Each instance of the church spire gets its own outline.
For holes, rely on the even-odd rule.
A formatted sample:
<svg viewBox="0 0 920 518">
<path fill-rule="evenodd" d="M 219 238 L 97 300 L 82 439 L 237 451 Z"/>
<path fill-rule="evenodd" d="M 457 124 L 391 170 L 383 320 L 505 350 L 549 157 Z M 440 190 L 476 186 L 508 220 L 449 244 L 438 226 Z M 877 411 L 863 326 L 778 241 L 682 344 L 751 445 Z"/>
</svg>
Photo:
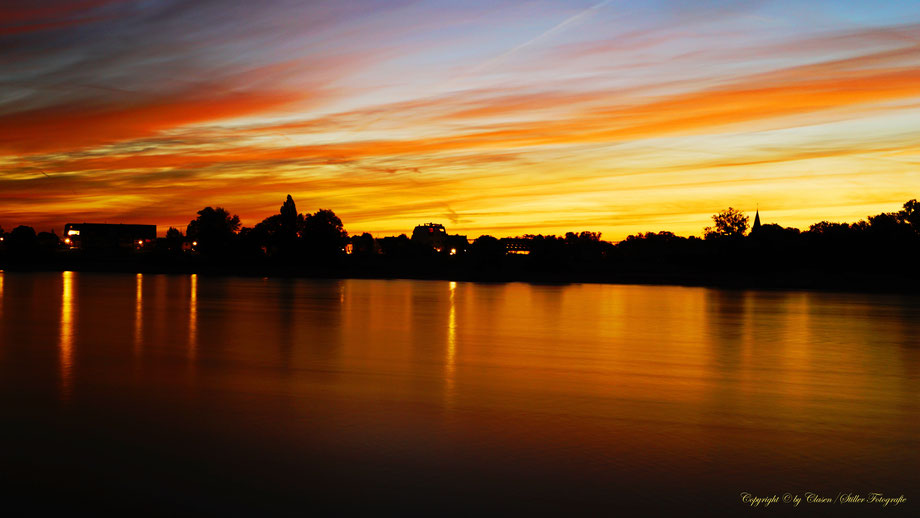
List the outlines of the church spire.
<svg viewBox="0 0 920 518">
<path fill-rule="evenodd" d="M 755 213 L 755 218 L 752 227 L 751 231 L 753 232 L 759 230 L 761 226 L 761 224 L 759 216 L 759 207 Z"/>
</svg>

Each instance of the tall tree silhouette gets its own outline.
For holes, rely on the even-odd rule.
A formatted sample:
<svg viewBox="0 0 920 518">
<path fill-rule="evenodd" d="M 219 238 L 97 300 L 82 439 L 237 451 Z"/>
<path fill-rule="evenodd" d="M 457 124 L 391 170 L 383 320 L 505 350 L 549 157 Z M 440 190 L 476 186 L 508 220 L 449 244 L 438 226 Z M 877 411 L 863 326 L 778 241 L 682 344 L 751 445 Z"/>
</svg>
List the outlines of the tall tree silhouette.
<svg viewBox="0 0 920 518">
<path fill-rule="evenodd" d="M 282 231 L 286 233 L 294 234 L 298 231 L 303 218 L 297 211 L 295 203 L 291 195 L 289 193 L 286 199 L 280 208 L 280 222 Z"/>
<path fill-rule="evenodd" d="M 294 256 L 297 248 L 297 239 L 301 232 L 304 220 L 303 215 L 298 213 L 292 196 L 288 195 L 285 201 L 281 206 L 278 213 L 268 217 L 254 227 L 249 238 L 257 242 L 258 246 L 263 247 L 268 255 L 290 257 Z"/>
</svg>

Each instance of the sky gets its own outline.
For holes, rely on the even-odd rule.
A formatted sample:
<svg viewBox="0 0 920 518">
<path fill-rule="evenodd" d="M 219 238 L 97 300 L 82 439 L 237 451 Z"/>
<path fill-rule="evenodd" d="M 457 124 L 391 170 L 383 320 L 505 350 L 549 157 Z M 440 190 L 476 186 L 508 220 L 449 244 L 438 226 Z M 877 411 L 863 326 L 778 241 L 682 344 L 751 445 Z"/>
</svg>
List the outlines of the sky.
<svg viewBox="0 0 920 518">
<path fill-rule="evenodd" d="M 503 236 L 594 231 L 613 242 L 639 232 L 669 230 L 681 235 L 700 235 L 714 213 L 731 205 L 752 215 L 759 208 L 762 221 L 802 228 L 821 220 L 855 222 L 920 197 L 920 11 L 912 1 L 527 1 L 411 2 L 407 1 L 173 0 L 3 1 L 0 5 L 0 225 L 7 231 L 20 224 L 60 232 L 66 222 L 146 223 L 183 229 L 204 206 L 223 206 L 250 226 L 275 213 L 289 193 L 302 213 L 332 208 L 351 234 L 399 235 L 424 222 L 442 222 L 450 233 Z"/>
</svg>

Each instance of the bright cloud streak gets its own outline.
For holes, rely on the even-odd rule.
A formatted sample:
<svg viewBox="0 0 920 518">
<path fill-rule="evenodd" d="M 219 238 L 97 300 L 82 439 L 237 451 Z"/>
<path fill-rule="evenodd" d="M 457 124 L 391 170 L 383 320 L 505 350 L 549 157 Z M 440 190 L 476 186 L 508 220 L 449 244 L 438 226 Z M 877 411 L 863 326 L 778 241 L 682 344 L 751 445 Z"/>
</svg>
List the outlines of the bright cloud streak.
<svg viewBox="0 0 920 518">
<path fill-rule="evenodd" d="M 351 233 L 399 234 L 424 221 L 442 221 L 453 233 L 506 235 L 592 230 L 614 240 L 635 232 L 665 230 L 698 235 L 713 213 L 729 205 L 751 210 L 758 204 L 766 221 L 801 227 L 822 219 L 852 221 L 896 208 L 920 190 L 920 14 L 898 6 L 853 2 L 699 2 L 691 9 L 672 2 L 494 3 L 343 3 L 100 0 L 81 2 L 48 1 L 1 8 L 0 46 L 0 224 L 7 230 L 20 223 L 58 231 L 67 221 L 119 221 L 183 227 L 205 205 L 224 205 L 250 226 L 274 212 L 289 192 L 302 210 L 334 209 Z"/>
</svg>

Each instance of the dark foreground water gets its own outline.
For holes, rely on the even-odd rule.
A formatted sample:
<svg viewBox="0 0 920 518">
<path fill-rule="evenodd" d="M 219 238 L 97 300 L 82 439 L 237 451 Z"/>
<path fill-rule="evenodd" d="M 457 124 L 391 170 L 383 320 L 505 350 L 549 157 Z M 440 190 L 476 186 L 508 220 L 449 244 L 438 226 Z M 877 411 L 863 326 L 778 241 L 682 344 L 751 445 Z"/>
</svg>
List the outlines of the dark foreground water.
<svg viewBox="0 0 920 518">
<path fill-rule="evenodd" d="M 796 292 L 745 292 L 696 288 L 593 285 L 551 286 L 424 281 L 240 279 L 158 275 L 0 273 L 0 426 L 3 506 L 26 504 L 32 515 L 44 508 L 89 509 L 128 515 L 151 513 L 264 515 L 396 510 L 417 514 L 586 515 L 724 514 L 763 516 L 741 497 L 801 496 L 801 505 L 772 503 L 766 514 L 887 516 L 920 512 L 917 478 L 920 456 L 920 304 L 918 297 Z M 806 502 L 806 492 L 834 499 L 843 494 L 906 496 L 905 504 Z"/>
</svg>

